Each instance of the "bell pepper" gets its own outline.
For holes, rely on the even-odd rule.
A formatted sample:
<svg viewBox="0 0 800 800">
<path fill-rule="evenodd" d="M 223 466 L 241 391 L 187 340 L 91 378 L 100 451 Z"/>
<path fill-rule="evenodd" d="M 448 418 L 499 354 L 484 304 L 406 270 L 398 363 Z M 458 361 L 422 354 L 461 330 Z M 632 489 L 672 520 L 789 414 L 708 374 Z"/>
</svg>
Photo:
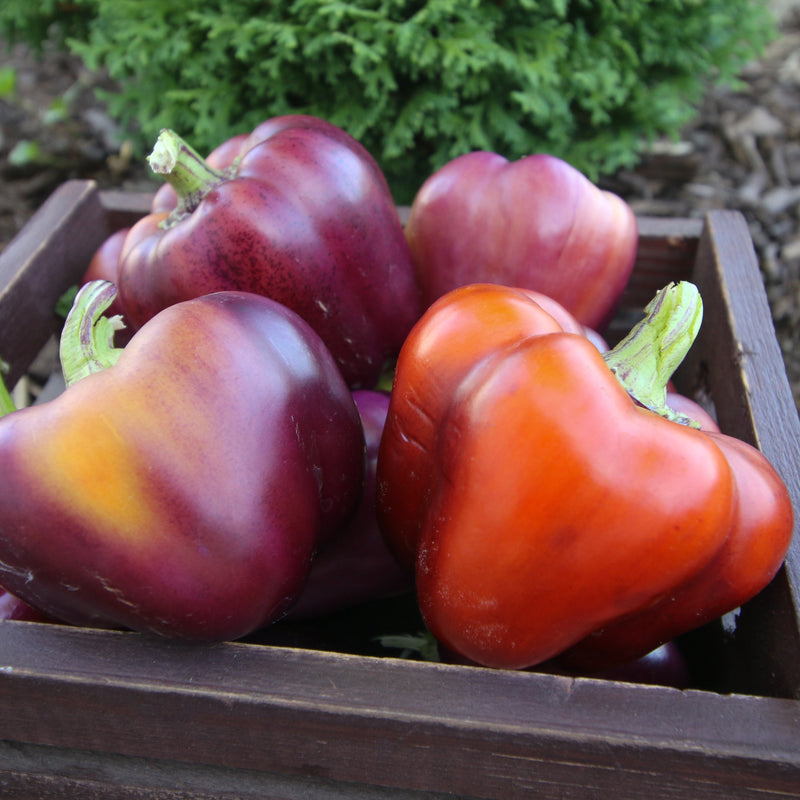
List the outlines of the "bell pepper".
<svg viewBox="0 0 800 800">
<path fill-rule="evenodd" d="M 414 198 L 405 230 L 425 307 L 455 287 L 472 283 L 493 283 L 533 289 L 557 300 L 584 325 L 602 332 L 613 314 L 633 268 L 638 242 L 638 229 L 635 215 L 623 198 L 595 186 L 585 175 L 564 161 L 548 154 L 534 154 L 511 163 L 497 153 L 478 151 L 459 156 L 428 177 Z"/>
<path fill-rule="evenodd" d="M 355 403 L 333 359 L 318 336 L 297 314 L 267 298 L 240 292 L 221 292 L 170 306 L 138 330 L 124 350 L 110 346 L 114 323 L 101 315 L 114 298 L 114 285 L 100 280 L 82 287 L 65 324 L 60 351 L 67 390 L 52 401 L 7 413 L 0 420 L 0 586 L 46 614 L 71 622 L 118 626 L 179 638 L 210 641 L 238 638 L 280 617 L 301 593 L 314 553 L 350 520 L 363 488 L 364 436 Z"/>
<path fill-rule="evenodd" d="M 432 499 L 437 467 L 430 448 L 437 435 L 436 428 L 446 413 L 452 389 L 471 368 L 479 353 L 512 347 L 521 337 L 568 331 L 579 336 L 585 331 L 573 316 L 551 298 L 533 291 L 492 285 L 473 284 L 455 290 L 431 307 L 409 334 L 397 365 L 389 413 L 380 446 L 378 468 L 378 522 L 388 535 L 387 542 L 400 563 L 413 570 L 416 557 L 418 529 Z M 407 480 L 398 479 L 405 472 Z"/>
<path fill-rule="evenodd" d="M 387 546 L 378 525 L 376 511 L 376 474 L 378 450 L 390 399 L 386 393 L 372 390 L 357 390 L 352 393 L 363 424 L 366 447 L 366 458 L 363 496 L 355 514 L 342 531 L 338 532 L 329 544 L 315 555 L 309 575 L 298 600 L 287 615 L 287 619 L 308 619 L 329 614 L 369 600 L 388 597 L 413 590 L 413 582 L 407 570 L 399 564 Z"/>
<path fill-rule="evenodd" d="M 503 286 L 467 286 L 439 298 L 413 329 L 400 353 L 378 464 L 379 521 L 393 551 L 414 570 L 420 610 L 433 635 L 453 652 L 488 667 L 527 668 L 566 653 L 563 666 L 593 672 L 643 656 L 676 636 L 741 605 L 772 580 L 788 548 L 794 518 L 789 494 L 780 476 L 757 449 L 723 434 L 701 430 L 699 424 L 666 404 L 668 380 L 693 340 L 702 318 L 702 303 L 692 283 L 668 286 L 648 305 L 646 316 L 617 347 L 604 354 L 584 336 L 567 332 L 530 297 Z"/>
<path fill-rule="evenodd" d="M 163 308 L 180 301 L 221 290 L 244 290 L 267 296 L 283 304 L 302 316 L 327 344 L 351 388 L 374 388 L 386 362 L 393 361 L 408 331 L 421 313 L 420 299 L 402 226 L 383 174 L 369 153 L 343 130 L 316 117 L 293 115 L 267 120 L 246 137 L 221 147 L 211 166 L 173 132 L 163 130 L 148 160 L 154 172 L 164 177 L 174 190 L 177 205 L 169 212 L 170 194 L 154 198 L 155 211 L 142 218 L 129 232 L 118 270 L 118 290 L 125 316 L 135 329 Z"/>
<path fill-rule="evenodd" d="M 762 590 L 777 571 L 789 545 L 792 523 L 791 506 L 782 483 L 758 450 L 736 439 L 712 432 L 707 434 L 728 461 L 734 481 L 734 519 L 724 545 L 711 560 L 673 593 L 669 593 L 631 615 L 614 621 L 594 631 L 586 638 L 558 656 L 557 665 L 569 670 L 612 669 L 633 659 L 652 641 L 655 632 L 665 641 L 713 620 L 739 607 Z"/>
</svg>

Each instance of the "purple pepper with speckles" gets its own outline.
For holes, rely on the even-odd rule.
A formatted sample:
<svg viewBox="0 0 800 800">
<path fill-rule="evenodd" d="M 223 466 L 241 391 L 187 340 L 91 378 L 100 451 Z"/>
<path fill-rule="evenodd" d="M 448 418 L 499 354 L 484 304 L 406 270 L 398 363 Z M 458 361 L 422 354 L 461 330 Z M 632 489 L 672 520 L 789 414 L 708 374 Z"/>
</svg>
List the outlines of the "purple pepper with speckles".
<svg viewBox="0 0 800 800">
<path fill-rule="evenodd" d="M 324 343 L 297 314 L 270 299 L 243 292 L 220 292 L 170 306 L 143 326 L 123 349 L 100 353 L 114 363 L 67 382 L 67 390 L 53 401 L 5 413 L 0 423 L 0 586 L 42 612 L 69 622 L 125 627 L 188 640 L 213 641 L 239 638 L 279 618 L 297 598 L 305 582 L 313 556 L 354 514 L 363 491 L 365 437 L 353 397 Z M 112 284 L 100 280 L 83 286 L 76 302 L 97 297 Z M 92 345 L 80 340 L 83 323 L 73 326 L 69 315 L 61 345 L 74 329 L 80 354 Z M 108 305 L 89 303 L 99 316 Z M 69 376 L 73 359 L 62 358 Z"/>
<path fill-rule="evenodd" d="M 173 191 L 162 192 L 155 211 L 138 222 L 127 237 L 119 265 L 118 287 L 127 320 L 136 328 L 167 305 L 219 290 L 244 290 L 267 296 L 292 309 L 310 324 L 327 345 L 351 388 L 374 388 L 385 364 L 392 361 L 421 311 L 421 300 L 402 226 L 382 171 L 367 150 L 343 130 L 314 116 L 292 115 L 266 120 L 247 137 L 239 137 L 210 165 L 171 131 L 163 131 L 149 159 L 154 171 L 164 176 Z M 176 202 L 172 212 L 162 210 Z"/>
</svg>

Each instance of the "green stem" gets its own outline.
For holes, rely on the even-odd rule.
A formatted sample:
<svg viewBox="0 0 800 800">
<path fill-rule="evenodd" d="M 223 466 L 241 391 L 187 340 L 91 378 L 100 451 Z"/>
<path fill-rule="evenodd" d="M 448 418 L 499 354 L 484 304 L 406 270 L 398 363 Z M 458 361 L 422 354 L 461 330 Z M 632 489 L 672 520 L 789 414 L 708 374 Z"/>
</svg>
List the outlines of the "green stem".
<svg viewBox="0 0 800 800">
<path fill-rule="evenodd" d="M 153 172 L 163 177 L 174 189 L 178 197 L 178 205 L 163 224 L 164 227 L 171 227 L 192 212 L 209 191 L 227 179 L 227 173 L 211 168 L 198 153 L 172 130 L 164 129 L 160 134 L 147 160 Z"/>
<path fill-rule="evenodd" d="M 9 414 L 17 410 L 16 406 L 12 397 L 3 380 L 0 374 L 0 418 Z M 7 363 L 0 361 L 0 373 L 7 371 Z"/>
<path fill-rule="evenodd" d="M 670 408 L 666 402 L 667 383 L 693 344 L 701 325 L 703 313 L 702 300 L 695 284 L 683 281 L 671 284 L 659 291 L 645 309 L 645 316 L 617 346 L 603 355 L 606 363 L 632 397 L 645 407 L 671 420 L 694 427 L 700 427 L 696 422 Z"/>
<path fill-rule="evenodd" d="M 402 650 L 400 658 L 406 658 L 418 656 L 424 661 L 437 662 L 441 661 L 439 653 L 438 643 L 431 633 L 426 630 L 417 634 L 380 635 L 374 638 L 384 647 Z"/>
<path fill-rule="evenodd" d="M 120 316 L 107 317 L 103 314 L 116 297 L 116 287 L 108 281 L 98 280 L 89 282 L 80 288 L 65 322 L 60 339 L 60 361 L 67 387 L 89 375 L 114 365 L 123 350 L 113 346 L 114 333 L 124 327 Z"/>
</svg>

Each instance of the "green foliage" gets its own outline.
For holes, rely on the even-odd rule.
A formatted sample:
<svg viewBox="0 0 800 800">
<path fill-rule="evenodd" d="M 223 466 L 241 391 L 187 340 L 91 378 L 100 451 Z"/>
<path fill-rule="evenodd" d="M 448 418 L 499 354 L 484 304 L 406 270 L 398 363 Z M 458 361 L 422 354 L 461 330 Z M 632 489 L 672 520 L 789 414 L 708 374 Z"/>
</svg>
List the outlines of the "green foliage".
<svg viewBox="0 0 800 800">
<path fill-rule="evenodd" d="M 13 97 L 16 91 L 17 75 L 16 70 L 11 67 L 2 67 L 0 70 L 0 99 Z"/>
<path fill-rule="evenodd" d="M 746 61 L 760 54 L 775 30 L 768 11 L 759 0 L 456 0 L 294 0 L 284 3 L 261 0 L 170 0 L 79 0 L 69 3 L 5 0 L 0 12 L 0 27 L 9 36 L 36 44 L 43 30 L 53 31 L 93 69 L 106 69 L 122 88 L 106 97 L 111 113 L 127 126 L 135 125 L 145 152 L 163 127 L 173 127 L 202 152 L 276 114 L 300 112 L 322 116 L 349 131 L 371 151 L 386 172 L 398 199 L 406 202 L 427 174 L 456 155 L 476 149 L 492 149 L 512 159 L 534 152 L 548 152 L 566 159 L 592 177 L 635 163 L 643 145 L 662 135 L 676 136 L 710 82 L 732 81 Z"/>
<path fill-rule="evenodd" d="M 39 0 L 35 3 L 25 0 L 3 0 L 0 10 L 0 32 L 10 42 L 22 41 L 36 52 L 41 52 L 45 44 L 52 40 L 58 46 L 65 47 L 67 38 L 72 37 L 83 39 L 87 37 L 91 21 L 95 17 L 97 3 L 93 0 Z"/>
<path fill-rule="evenodd" d="M 8 154 L 7 159 L 9 165 L 15 167 L 25 167 L 37 163 L 43 163 L 45 157 L 41 147 L 36 141 L 20 140 L 13 147 Z"/>
</svg>

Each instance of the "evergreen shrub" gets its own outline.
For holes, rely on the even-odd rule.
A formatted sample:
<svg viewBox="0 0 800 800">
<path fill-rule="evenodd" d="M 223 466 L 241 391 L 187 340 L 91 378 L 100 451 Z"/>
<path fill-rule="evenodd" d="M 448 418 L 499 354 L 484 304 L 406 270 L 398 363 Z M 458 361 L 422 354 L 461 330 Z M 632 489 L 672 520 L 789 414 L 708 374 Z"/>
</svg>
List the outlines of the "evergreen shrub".
<svg viewBox="0 0 800 800">
<path fill-rule="evenodd" d="M 714 83 L 733 82 L 747 61 L 759 55 L 775 31 L 766 3 L 755 0 L 378 0 L 294 0 L 285 3 L 266 0 L 60 0 L 2 0 L 0 28 L 6 39 L 40 47 L 46 38 L 80 56 L 91 70 L 106 70 L 120 88 L 104 98 L 111 114 L 135 135 L 140 151 L 148 152 L 160 128 L 172 127 L 202 152 L 271 116 L 298 111 L 321 116 L 346 129 L 369 149 L 384 169 L 399 202 L 406 202 L 427 174 L 458 154 L 477 149 L 493 150 L 513 159 L 535 152 L 547 152 L 564 158 L 593 178 L 637 162 L 643 148 L 658 137 L 674 137 L 691 118 L 705 90 Z"/>
</svg>

